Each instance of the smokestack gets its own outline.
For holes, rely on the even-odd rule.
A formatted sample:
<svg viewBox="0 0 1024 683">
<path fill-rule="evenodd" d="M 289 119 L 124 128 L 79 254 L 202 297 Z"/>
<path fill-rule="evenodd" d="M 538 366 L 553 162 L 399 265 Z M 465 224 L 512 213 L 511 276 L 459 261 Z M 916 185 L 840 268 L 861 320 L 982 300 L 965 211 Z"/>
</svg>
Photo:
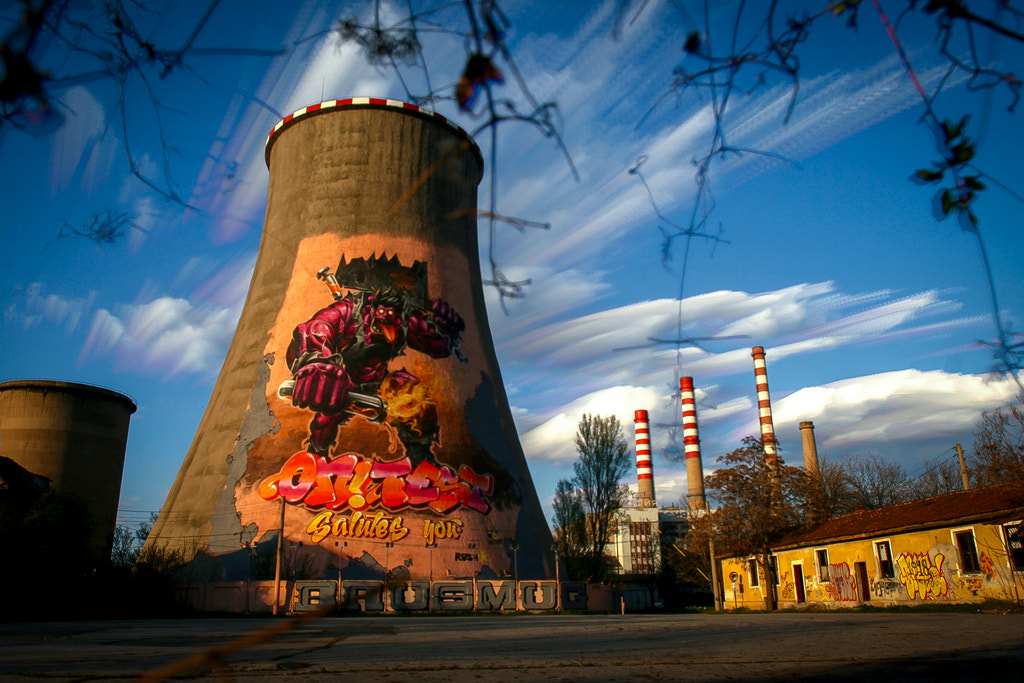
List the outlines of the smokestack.
<svg viewBox="0 0 1024 683">
<path fill-rule="evenodd" d="M 262 238 L 247 299 L 210 402 L 147 544 L 203 554 L 212 574 L 234 581 L 246 578 L 250 549 L 284 540 L 306 567 L 307 578 L 383 579 L 397 575 L 416 582 L 438 576 L 493 577 L 517 573 L 532 579 L 555 576 L 550 535 L 515 429 L 487 321 L 477 239 L 477 187 L 484 169 L 479 149 L 464 130 L 426 108 L 387 99 L 354 98 L 313 104 L 283 119 L 267 138 L 268 198 Z"/>
<path fill-rule="evenodd" d="M 703 478 L 703 471 L 696 414 L 695 396 L 692 377 L 681 377 L 680 382 L 680 388 L 682 399 L 682 414 L 685 456 L 686 460 L 688 484 L 688 505 L 690 510 L 705 510 L 706 503 Z"/>
<path fill-rule="evenodd" d="M 654 491 L 650 444 L 650 434 L 647 410 L 635 410 L 635 419 L 636 459 L 637 464 L 638 486 L 638 508 L 650 508 L 656 506 Z"/>
<path fill-rule="evenodd" d="M 801 431 L 805 472 L 809 475 L 817 475 L 819 471 L 818 457 L 814 433 L 814 426 L 812 421 L 803 421 L 798 424 Z"/>
<path fill-rule="evenodd" d="M 771 411 L 771 405 L 767 377 L 764 347 L 757 346 L 752 348 L 761 433 L 762 441 L 767 464 L 772 468 L 777 468 L 776 440 L 774 430 Z"/>
</svg>

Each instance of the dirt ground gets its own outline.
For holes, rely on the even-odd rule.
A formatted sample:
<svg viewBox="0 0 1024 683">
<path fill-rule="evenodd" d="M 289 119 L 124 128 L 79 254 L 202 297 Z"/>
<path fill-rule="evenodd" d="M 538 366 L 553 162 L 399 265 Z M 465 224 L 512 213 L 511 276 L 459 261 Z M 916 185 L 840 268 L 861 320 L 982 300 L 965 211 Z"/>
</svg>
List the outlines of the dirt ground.
<svg viewBox="0 0 1024 683">
<path fill-rule="evenodd" d="M 0 681 L 93 681 L 134 679 L 142 675 L 245 681 L 279 679 L 287 681 L 333 681 L 352 675 L 388 682 L 471 681 L 762 681 L 766 680 L 861 681 L 882 677 L 889 682 L 945 680 L 969 681 L 1020 680 L 1024 666 L 1024 613 L 871 613 L 811 612 L 760 614 L 595 615 L 537 615 L 446 617 L 323 617 L 305 620 L 290 618 L 215 618 L 127 621 L 0 623 Z"/>
</svg>

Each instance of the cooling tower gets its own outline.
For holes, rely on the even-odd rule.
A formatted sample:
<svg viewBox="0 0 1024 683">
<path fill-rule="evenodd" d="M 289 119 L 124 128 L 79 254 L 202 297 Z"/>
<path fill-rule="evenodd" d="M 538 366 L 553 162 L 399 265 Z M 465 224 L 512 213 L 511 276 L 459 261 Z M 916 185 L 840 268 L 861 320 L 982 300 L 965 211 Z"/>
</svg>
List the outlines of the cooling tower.
<svg viewBox="0 0 1024 683">
<path fill-rule="evenodd" d="M 51 487 L 76 495 L 86 504 L 94 528 L 88 546 L 95 562 L 102 563 L 109 559 L 116 520 L 130 416 L 136 411 L 136 404 L 126 396 L 104 388 L 62 381 L 21 380 L 0 383 L 0 454 L 10 458 L 30 472 L 49 478 Z"/>
<path fill-rule="evenodd" d="M 363 98 L 320 103 L 289 115 L 272 130 L 265 148 L 270 177 L 264 230 L 249 293 L 224 364 L 197 432 L 156 524 L 150 542 L 214 557 L 224 578 L 244 578 L 250 546 L 274 542 L 282 525 L 288 560 L 309 578 L 377 579 L 498 578 L 517 572 L 522 579 L 554 576 L 550 536 L 511 417 L 488 326 L 479 269 L 476 196 L 484 165 L 478 147 L 464 131 L 430 110 L 391 100 Z"/>
</svg>

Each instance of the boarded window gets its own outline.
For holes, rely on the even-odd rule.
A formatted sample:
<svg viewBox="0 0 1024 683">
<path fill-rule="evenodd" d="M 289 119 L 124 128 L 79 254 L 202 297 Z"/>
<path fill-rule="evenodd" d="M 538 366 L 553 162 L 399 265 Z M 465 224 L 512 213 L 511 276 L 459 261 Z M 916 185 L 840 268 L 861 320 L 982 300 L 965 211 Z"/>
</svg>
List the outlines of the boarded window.
<svg viewBox="0 0 1024 683">
<path fill-rule="evenodd" d="M 819 582 L 829 582 L 829 568 L 828 553 L 827 549 L 820 549 L 815 551 L 818 568 L 819 578 Z"/>
<path fill-rule="evenodd" d="M 961 573 L 980 573 L 980 564 L 977 552 L 973 531 L 969 530 L 954 532 L 954 538 L 957 548 L 959 556 Z"/>
</svg>

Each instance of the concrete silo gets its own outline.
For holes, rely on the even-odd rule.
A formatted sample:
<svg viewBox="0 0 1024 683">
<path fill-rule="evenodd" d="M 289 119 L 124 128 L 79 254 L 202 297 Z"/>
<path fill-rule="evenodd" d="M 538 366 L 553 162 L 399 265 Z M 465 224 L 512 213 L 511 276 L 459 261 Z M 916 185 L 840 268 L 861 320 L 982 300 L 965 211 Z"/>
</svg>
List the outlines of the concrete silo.
<svg viewBox="0 0 1024 683">
<path fill-rule="evenodd" d="M 463 130 L 427 109 L 391 100 L 360 98 L 315 104 L 286 117 L 271 133 L 265 150 L 270 176 L 264 231 L 250 289 L 228 354 L 197 432 L 148 542 L 206 556 L 217 578 L 244 578 L 251 546 L 275 540 L 282 527 L 289 563 L 301 563 L 307 578 L 446 578 L 553 577 L 551 539 L 513 424 L 490 335 L 479 269 L 476 196 L 484 165 L 477 146 Z"/>
<path fill-rule="evenodd" d="M 130 416 L 136 411 L 136 404 L 128 397 L 108 389 L 71 382 L 39 380 L 16 380 L 0 384 L 0 454 L 10 458 L 30 472 L 49 478 L 52 487 L 74 494 L 87 505 L 95 529 L 88 545 L 96 563 L 109 559 L 116 520 Z"/>
</svg>

